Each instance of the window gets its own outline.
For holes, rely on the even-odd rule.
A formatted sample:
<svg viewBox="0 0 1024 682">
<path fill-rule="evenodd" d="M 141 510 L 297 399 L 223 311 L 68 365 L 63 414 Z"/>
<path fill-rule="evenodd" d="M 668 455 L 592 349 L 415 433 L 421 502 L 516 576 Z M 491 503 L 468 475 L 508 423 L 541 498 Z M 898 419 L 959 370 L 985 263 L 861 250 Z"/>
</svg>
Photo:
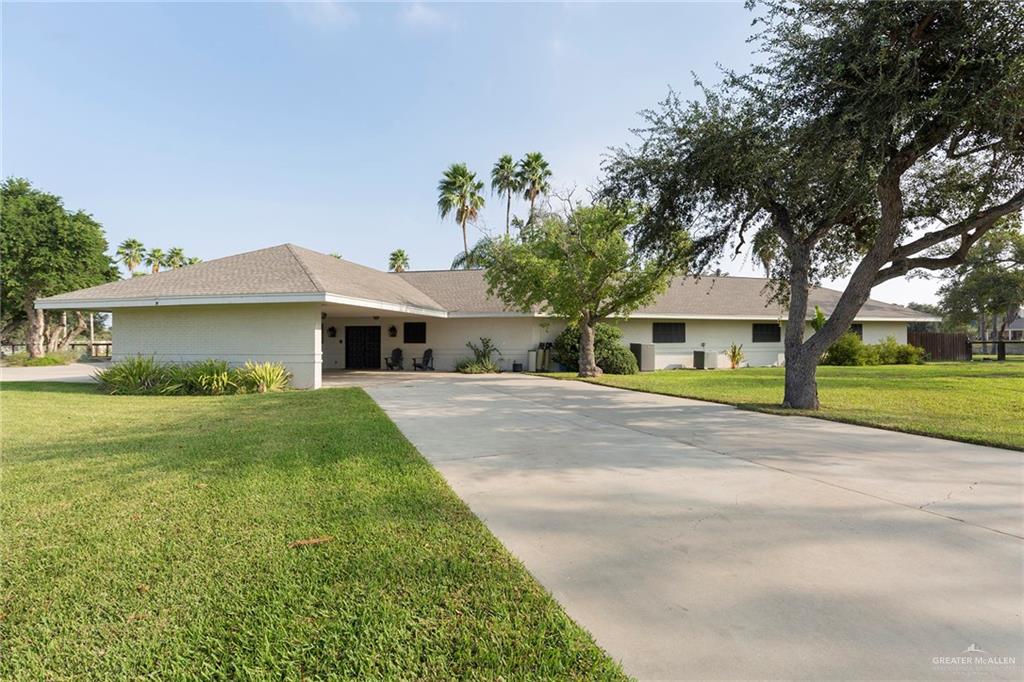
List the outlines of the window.
<svg viewBox="0 0 1024 682">
<path fill-rule="evenodd" d="M 685 323 L 653 323 L 653 336 L 652 338 L 654 343 L 681 343 L 685 342 Z"/>
<path fill-rule="evenodd" d="M 426 343 L 426 322 L 405 322 L 403 333 L 405 343 Z"/>
<path fill-rule="evenodd" d="M 773 323 L 753 323 L 753 342 L 774 343 L 780 342 L 781 338 L 781 328 L 779 324 Z"/>
<path fill-rule="evenodd" d="M 850 332 L 855 334 L 863 341 L 863 325 L 859 323 L 851 324 Z"/>
</svg>

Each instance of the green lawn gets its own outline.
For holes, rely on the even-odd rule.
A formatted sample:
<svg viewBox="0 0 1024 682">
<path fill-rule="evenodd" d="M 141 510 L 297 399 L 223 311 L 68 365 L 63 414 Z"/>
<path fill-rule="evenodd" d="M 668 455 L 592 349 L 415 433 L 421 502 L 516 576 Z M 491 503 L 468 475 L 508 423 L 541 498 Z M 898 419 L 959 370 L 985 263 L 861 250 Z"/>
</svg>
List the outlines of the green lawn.
<svg viewBox="0 0 1024 682">
<path fill-rule="evenodd" d="M 367 395 L 357 388 L 225 397 L 110 397 L 85 384 L 3 384 L 0 616 L 0 678 L 240 678 L 281 679 L 336 678 L 621 679 L 622 672 L 482 525 Z M 289 542 L 326 536 L 331 541 L 290 549 Z"/>
<path fill-rule="evenodd" d="M 916 366 L 818 367 L 818 381 L 821 410 L 812 415 L 830 419 L 952 439 L 1024 450 L 1024 357 L 1018 356 L 1007 362 L 937 363 Z M 783 368 L 746 368 L 737 370 L 696 371 L 692 370 L 669 370 L 633 375 L 605 375 L 592 381 L 605 385 L 732 404 L 748 409 L 791 414 L 809 414 L 779 409 L 783 396 Z M 573 378 L 572 374 L 557 374 L 558 378 Z"/>
</svg>

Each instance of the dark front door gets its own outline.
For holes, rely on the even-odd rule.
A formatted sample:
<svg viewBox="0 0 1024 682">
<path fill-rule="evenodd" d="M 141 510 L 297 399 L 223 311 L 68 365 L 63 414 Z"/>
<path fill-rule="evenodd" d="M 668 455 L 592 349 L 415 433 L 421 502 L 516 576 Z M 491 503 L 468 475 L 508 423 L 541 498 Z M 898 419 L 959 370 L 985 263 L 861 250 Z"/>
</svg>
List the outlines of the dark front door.
<svg viewBox="0 0 1024 682">
<path fill-rule="evenodd" d="M 347 369 L 380 369 L 381 361 L 380 326 L 345 326 L 345 363 Z"/>
</svg>

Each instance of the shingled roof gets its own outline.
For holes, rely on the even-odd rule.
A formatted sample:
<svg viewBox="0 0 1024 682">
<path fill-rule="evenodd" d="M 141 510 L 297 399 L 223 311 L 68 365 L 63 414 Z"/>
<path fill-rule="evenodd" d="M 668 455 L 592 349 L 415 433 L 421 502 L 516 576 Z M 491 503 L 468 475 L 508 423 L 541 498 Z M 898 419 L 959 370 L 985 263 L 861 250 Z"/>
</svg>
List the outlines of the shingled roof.
<svg viewBox="0 0 1024 682">
<path fill-rule="evenodd" d="M 388 273 L 289 244 L 277 246 L 40 299 L 38 303 L 44 308 L 155 305 L 159 300 L 169 305 L 209 301 L 240 302 L 254 296 L 272 300 L 324 300 L 333 296 L 451 316 L 508 314 L 509 310 L 501 301 L 488 295 L 482 270 L 419 271 Z M 702 318 L 776 319 L 785 317 L 785 310 L 770 301 L 765 279 L 742 277 L 678 277 L 654 303 L 638 311 L 635 315 Z M 868 299 L 858 315 L 858 319 L 922 321 L 932 317 L 897 305 Z M 820 287 L 812 289 L 810 303 L 830 313 L 842 292 Z"/>
</svg>

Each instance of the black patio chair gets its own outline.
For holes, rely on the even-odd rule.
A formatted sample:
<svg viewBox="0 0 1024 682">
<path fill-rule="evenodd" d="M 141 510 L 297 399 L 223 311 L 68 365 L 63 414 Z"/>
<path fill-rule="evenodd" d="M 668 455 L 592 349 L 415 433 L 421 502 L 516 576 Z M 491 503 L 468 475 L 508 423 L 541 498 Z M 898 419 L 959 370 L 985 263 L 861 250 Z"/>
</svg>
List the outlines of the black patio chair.
<svg viewBox="0 0 1024 682">
<path fill-rule="evenodd" d="M 433 353 L 432 349 L 427 349 L 424 353 L 422 361 L 413 358 L 413 364 L 414 370 L 425 370 L 434 371 L 433 360 Z"/>
<path fill-rule="evenodd" d="M 394 348 L 389 358 L 385 358 L 385 362 L 388 370 L 404 370 L 404 364 L 403 353 L 400 348 Z"/>
</svg>

